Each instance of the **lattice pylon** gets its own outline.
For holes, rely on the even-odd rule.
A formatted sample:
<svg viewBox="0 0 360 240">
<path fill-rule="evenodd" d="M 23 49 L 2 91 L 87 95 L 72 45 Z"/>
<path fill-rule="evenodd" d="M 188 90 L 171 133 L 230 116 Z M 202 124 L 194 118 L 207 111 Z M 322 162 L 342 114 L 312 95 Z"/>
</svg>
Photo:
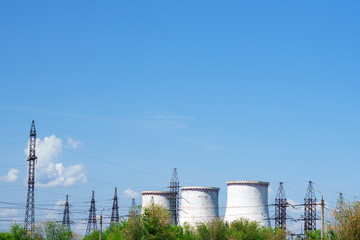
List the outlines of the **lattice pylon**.
<svg viewBox="0 0 360 240">
<path fill-rule="evenodd" d="M 35 154 L 36 138 L 36 132 L 35 123 L 33 119 L 30 131 L 29 150 L 29 155 L 27 160 L 29 164 L 28 171 L 28 186 L 27 197 L 25 215 L 24 227 L 27 232 L 30 232 L 34 230 L 35 218 L 35 199 L 34 195 L 35 189 L 34 190 L 35 182 L 35 168 L 36 160 L 37 158 Z"/>
<path fill-rule="evenodd" d="M 129 211 L 129 217 L 133 217 L 138 215 L 139 214 L 139 210 L 135 202 L 135 198 L 133 198 L 132 201 Z"/>
<path fill-rule="evenodd" d="M 179 208 L 180 190 L 180 185 L 176 167 L 175 169 L 174 167 L 172 178 L 171 179 L 169 189 L 170 187 L 170 192 L 172 192 L 172 194 L 170 198 L 170 210 L 172 218 L 172 222 L 174 225 L 178 225 L 179 212 Z"/>
<path fill-rule="evenodd" d="M 305 235 L 308 231 L 311 231 L 316 230 L 316 219 L 317 221 L 316 207 L 317 203 L 316 202 L 316 196 L 313 188 L 312 181 L 309 181 L 309 182 L 305 198 L 304 199 L 304 231 Z"/>
<path fill-rule="evenodd" d="M 338 199 L 337 200 L 337 204 L 336 208 L 339 210 L 342 209 L 345 202 L 345 201 L 344 197 L 342 193 L 339 193 Z"/>
<path fill-rule="evenodd" d="M 280 182 L 279 186 L 275 200 L 275 227 L 277 228 L 281 228 L 286 229 L 286 220 L 287 216 L 286 213 L 287 201 L 285 193 L 282 182 Z"/>
<path fill-rule="evenodd" d="M 66 195 L 66 199 L 64 211 L 63 218 L 63 223 L 62 221 L 63 226 L 67 226 L 70 230 L 71 229 L 70 226 L 70 213 L 69 208 L 68 195 Z"/>
<path fill-rule="evenodd" d="M 94 191 L 92 191 L 92 198 L 90 207 L 89 212 L 88 225 L 87 223 L 86 236 L 95 230 L 97 230 L 96 210 L 95 206 L 95 202 Z"/>
<path fill-rule="evenodd" d="M 115 186 L 115 191 L 113 201 L 112 212 L 111 219 L 110 223 L 119 222 L 119 211 L 118 202 L 117 193 L 117 189 Z"/>
</svg>

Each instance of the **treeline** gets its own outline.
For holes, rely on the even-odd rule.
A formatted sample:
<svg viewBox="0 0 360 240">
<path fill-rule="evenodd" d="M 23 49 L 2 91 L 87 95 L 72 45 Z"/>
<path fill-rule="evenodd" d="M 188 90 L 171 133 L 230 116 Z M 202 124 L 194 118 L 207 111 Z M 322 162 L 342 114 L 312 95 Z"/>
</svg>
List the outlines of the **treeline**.
<svg viewBox="0 0 360 240">
<path fill-rule="evenodd" d="M 205 224 L 201 224 L 194 228 L 187 225 L 183 226 L 173 226 L 171 223 L 171 217 L 168 211 L 156 205 L 154 205 L 144 210 L 143 214 L 139 214 L 140 209 L 136 209 L 132 211 L 128 219 L 111 225 L 102 232 L 102 240 L 269 240 L 267 239 L 280 240 L 285 239 L 291 233 L 287 233 L 282 229 L 275 229 L 259 226 L 256 222 L 252 222 L 245 219 L 241 219 L 230 224 L 224 222 L 219 219 Z M 360 239 L 360 201 L 355 201 L 351 203 L 342 202 L 328 217 L 326 226 L 324 239 L 330 240 L 356 240 Z M 37 225 L 31 234 L 27 234 L 24 228 L 16 224 L 12 226 L 9 232 L 0 233 L 0 240 L 66 240 L 81 239 L 81 237 L 73 232 L 68 228 L 54 221 L 50 221 L 43 224 Z M 315 240 L 321 240 L 320 230 L 306 233 L 306 239 Z M 100 231 L 96 231 L 84 237 L 83 240 L 98 240 L 100 237 Z M 298 237 L 297 239 L 303 239 L 303 237 Z"/>
<path fill-rule="evenodd" d="M 102 240 L 130 240 L 128 239 L 137 240 L 217 240 L 256 239 L 260 240 L 271 239 L 277 240 L 286 239 L 285 231 L 281 229 L 273 229 L 270 227 L 261 227 L 255 222 L 251 222 L 245 219 L 241 219 L 230 224 L 225 223 L 219 219 L 205 224 L 200 224 L 195 228 L 185 225 L 184 227 L 178 226 L 173 226 L 171 223 L 171 217 L 170 212 L 157 205 L 153 205 L 150 207 L 145 209 L 142 215 L 136 213 L 139 211 L 132 211 L 132 213 L 128 220 L 109 226 L 102 234 Z M 94 231 L 93 233 L 85 237 L 84 240 L 95 240 L 99 239 L 99 231 Z"/>
</svg>

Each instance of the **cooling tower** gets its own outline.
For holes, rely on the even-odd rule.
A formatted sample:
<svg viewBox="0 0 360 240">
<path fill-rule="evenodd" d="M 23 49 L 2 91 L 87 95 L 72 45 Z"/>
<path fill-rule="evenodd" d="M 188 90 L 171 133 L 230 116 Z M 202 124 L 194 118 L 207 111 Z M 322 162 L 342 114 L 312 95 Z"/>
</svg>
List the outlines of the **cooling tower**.
<svg viewBox="0 0 360 240">
<path fill-rule="evenodd" d="M 189 225 L 194 226 L 198 223 L 202 223 L 210 221 L 215 219 L 219 217 L 218 196 L 220 188 L 212 187 L 181 187 L 181 205 L 179 215 L 179 220 L 180 226 L 187 222 Z"/>
<path fill-rule="evenodd" d="M 269 216 L 268 209 L 268 182 L 254 181 L 228 181 L 227 184 L 227 204 L 225 216 L 223 221 L 231 222 L 240 218 L 246 218 L 252 221 L 255 221 L 264 226 L 270 226 Z"/>
<path fill-rule="evenodd" d="M 168 210 L 170 210 L 170 200 L 173 193 L 168 191 L 142 191 L 142 213 L 144 209 L 144 208 L 149 207 L 153 204 L 162 206 L 163 207 Z"/>
</svg>

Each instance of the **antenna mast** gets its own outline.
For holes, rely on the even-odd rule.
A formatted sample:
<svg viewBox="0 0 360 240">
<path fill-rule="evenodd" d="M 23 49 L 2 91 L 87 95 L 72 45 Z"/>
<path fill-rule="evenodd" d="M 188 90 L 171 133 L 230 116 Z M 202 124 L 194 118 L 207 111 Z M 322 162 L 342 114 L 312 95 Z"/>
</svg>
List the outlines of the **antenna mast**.
<svg viewBox="0 0 360 240">
<path fill-rule="evenodd" d="M 37 158 L 35 154 L 36 136 L 35 122 L 32 119 L 32 123 L 30 131 L 29 150 L 29 155 L 27 161 L 29 162 L 28 173 L 28 185 L 27 200 L 26 204 L 25 221 L 25 230 L 28 232 L 34 230 L 35 214 L 35 204 L 34 195 L 35 173 L 35 166 L 36 160 Z"/>
<path fill-rule="evenodd" d="M 92 197 L 91 204 L 89 212 L 88 224 L 87 227 L 85 236 L 91 233 L 93 231 L 97 229 L 96 215 L 95 200 L 94 195 L 94 191 L 92 191 Z"/>
<path fill-rule="evenodd" d="M 119 213 L 118 208 L 119 210 L 118 204 L 117 191 L 117 187 L 115 187 L 115 191 L 113 200 L 112 213 L 111 218 L 111 222 L 109 223 L 118 222 L 119 222 Z"/>
</svg>

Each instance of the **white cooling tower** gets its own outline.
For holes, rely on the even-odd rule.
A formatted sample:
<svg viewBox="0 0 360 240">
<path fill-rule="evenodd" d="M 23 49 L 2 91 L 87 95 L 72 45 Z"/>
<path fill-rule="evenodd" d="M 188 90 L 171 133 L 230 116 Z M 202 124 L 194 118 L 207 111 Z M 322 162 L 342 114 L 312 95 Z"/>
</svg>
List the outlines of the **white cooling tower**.
<svg viewBox="0 0 360 240">
<path fill-rule="evenodd" d="M 142 191 L 142 213 L 144 209 L 144 208 L 149 207 L 153 204 L 162 206 L 163 207 L 168 210 L 170 210 L 170 200 L 173 193 L 168 191 Z"/>
<path fill-rule="evenodd" d="M 224 221 L 231 223 L 231 222 L 240 218 L 246 218 L 252 221 L 255 221 L 264 226 L 270 226 L 269 216 L 268 209 L 268 182 L 254 181 L 228 181 L 227 184 L 227 204 L 225 216 Z"/>
<path fill-rule="evenodd" d="M 179 220 L 180 226 L 187 222 L 189 225 L 194 226 L 198 223 L 202 223 L 210 221 L 215 219 L 219 217 L 218 196 L 220 188 L 212 187 L 181 187 L 181 205 L 179 215 Z"/>
</svg>

